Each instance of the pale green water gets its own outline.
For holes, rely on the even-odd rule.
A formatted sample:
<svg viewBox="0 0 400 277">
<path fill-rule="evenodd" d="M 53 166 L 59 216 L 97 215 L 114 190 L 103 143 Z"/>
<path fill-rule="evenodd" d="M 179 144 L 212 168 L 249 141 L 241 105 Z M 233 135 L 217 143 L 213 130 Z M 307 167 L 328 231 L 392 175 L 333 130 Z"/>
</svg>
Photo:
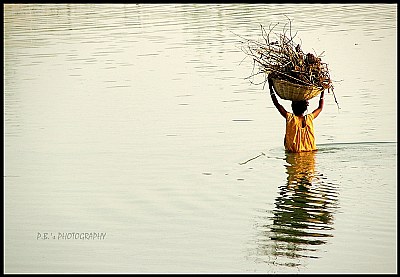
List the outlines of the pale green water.
<svg viewBox="0 0 400 277">
<path fill-rule="evenodd" d="M 397 108 L 397 51 L 397 5 L 179 5 L 135 5 L 4 5 L 4 40 L 5 260 L 5 272 L 252 272 L 397 273 Z M 250 85 L 245 79 L 251 72 L 251 61 L 241 62 L 245 55 L 238 49 L 239 39 L 233 33 L 255 38 L 260 35 L 259 25 L 286 21 L 285 14 L 291 18 L 305 49 L 325 52 L 324 60 L 328 61 L 341 110 L 339 112 L 331 94 L 326 95 L 324 110 L 315 122 L 318 151 L 310 157 L 286 155 L 283 148 L 284 122 L 261 87 Z M 58 232 L 106 232 L 105 240 L 39 240 L 37 234 L 52 233 L 58 238 Z M 289 102 L 280 100 L 289 109 Z"/>
</svg>

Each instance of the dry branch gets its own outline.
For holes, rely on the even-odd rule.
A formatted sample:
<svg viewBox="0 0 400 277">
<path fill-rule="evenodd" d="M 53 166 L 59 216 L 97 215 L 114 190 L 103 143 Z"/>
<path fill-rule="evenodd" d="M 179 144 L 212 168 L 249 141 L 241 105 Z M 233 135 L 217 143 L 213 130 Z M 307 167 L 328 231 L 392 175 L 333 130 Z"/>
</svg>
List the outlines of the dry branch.
<svg viewBox="0 0 400 277">
<path fill-rule="evenodd" d="M 276 78 L 300 85 L 313 86 L 322 89 L 333 89 L 329 73 L 328 64 L 321 62 L 321 56 L 324 52 L 317 56 L 311 53 L 305 54 L 301 49 L 301 45 L 294 42 L 297 32 L 292 37 L 291 22 L 289 18 L 289 23 L 285 25 L 283 33 L 279 34 L 275 33 L 274 28 L 279 24 L 275 24 L 272 28 L 269 26 L 268 31 L 260 23 L 262 42 L 248 39 L 244 39 L 242 50 L 245 54 L 253 59 L 254 64 L 258 65 L 258 71 L 254 73 L 254 67 L 251 75 L 248 77 L 253 77 L 261 73 L 267 75 L 271 74 Z M 275 35 L 276 39 L 271 40 L 271 34 Z M 285 26 L 289 25 L 289 29 Z M 285 34 L 289 33 L 289 37 Z"/>
</svg>

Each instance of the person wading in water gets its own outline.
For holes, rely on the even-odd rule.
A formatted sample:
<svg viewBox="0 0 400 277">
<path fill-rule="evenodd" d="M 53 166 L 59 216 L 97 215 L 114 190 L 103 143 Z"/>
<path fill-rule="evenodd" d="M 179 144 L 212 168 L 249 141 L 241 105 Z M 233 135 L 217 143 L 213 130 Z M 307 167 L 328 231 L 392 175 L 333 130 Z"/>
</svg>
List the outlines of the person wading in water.
<svg viewBox="0 0 400 277">
<path fill-rule="evenodd" d="M 271 75 L 269 73 L 268 79 L 270 94 L 273 103 L 282 116 L 286 119 L 286 129 L 284 141 L 285 150 L 289 152 L 301 152 L 317 150 L 315 140 L 313 120 L 319 115 L 323 108 L 324 102 L 324 91 L 322 91 L 320 95 L 319 106 L 310 114 L 305 114 L 306 111 L 309 104 L 308 100 L 298 101 L 292 101 L 291 108 L 292 106 L 293 113 L 287 112 L 283 106 L 279 104 L 272 84 Z"/>
</svg>

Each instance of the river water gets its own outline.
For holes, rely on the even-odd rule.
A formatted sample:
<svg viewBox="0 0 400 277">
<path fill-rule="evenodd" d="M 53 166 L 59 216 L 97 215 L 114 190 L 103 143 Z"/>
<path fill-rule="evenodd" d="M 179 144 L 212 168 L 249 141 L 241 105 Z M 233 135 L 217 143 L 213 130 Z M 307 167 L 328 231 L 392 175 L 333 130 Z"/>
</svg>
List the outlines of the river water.
<svg viewBox="0 0 400 277">
<path fill-rule="evenodd" d="M 5 273 L 94 272 L 135 273 L 274 273 L 397 273 L 397 37 L 397 4 L 65 4 L 6 4 L 4 8 L 4 110 Z M 317 152 L 300 154 L 286 154 L 283 147 L 284 120 L 273 106 L 266 89 L 245 79 L 251 74 L 252 63 L 240 49 L 242 38 L 260 39 L 260 27 L 278 23 L 277 31 L 287 22 L 291 18 L 293 31 L 301 41 L 303 51 L 323 53 L 323 59 L 329 66 L 339 108 L 332 93 L 325 93 L 325 109 L 315 121 Z M 290 101 L 279 101 L 290 111 Z M 317 107 L 317 99 L 312 99 L 309 107 Z"/>
</svg>

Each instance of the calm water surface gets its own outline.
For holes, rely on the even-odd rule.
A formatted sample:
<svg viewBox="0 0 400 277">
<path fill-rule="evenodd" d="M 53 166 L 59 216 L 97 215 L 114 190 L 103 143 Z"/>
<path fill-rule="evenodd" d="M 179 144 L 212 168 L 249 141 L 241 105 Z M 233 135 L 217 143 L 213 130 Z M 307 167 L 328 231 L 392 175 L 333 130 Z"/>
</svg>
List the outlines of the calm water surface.
<svg viewBox="0 0 400 277">
<path fill-rule="evenodd" d="M 281 5 L 209 4 L 53 5 L 4 5 L 4 112 L 5 272 L 145 272 L 250 272 L 397 273 L 397 106 L 397 44 L 397 6 L 386 4 L 366 5 L 289 4 Z M 318 152 L 286 155 L 283 146 L 284 121 L 273 106 L 265 88 L 248 83 L 253 63 L 240 51 L 241 37 L 260 39 L 260 24 L 266 25 L 279 23 L 277 31 L 287 22 L 285 15 L 292 19 L 293 32 L 297 31 L 304 51 L 324 53 L 323 60 L 329 64 L 340 111 L 331 94 L 326 94 L 324 110 L 315 122 Z M 59 233 L 106 233 L 103 240 L 61 239 Z M 286 109 L 290 109 L 290 102 L 281 100 Z M 312 99 L 309 107 L 317 106 L 317 99 Z"/>
</svg>

